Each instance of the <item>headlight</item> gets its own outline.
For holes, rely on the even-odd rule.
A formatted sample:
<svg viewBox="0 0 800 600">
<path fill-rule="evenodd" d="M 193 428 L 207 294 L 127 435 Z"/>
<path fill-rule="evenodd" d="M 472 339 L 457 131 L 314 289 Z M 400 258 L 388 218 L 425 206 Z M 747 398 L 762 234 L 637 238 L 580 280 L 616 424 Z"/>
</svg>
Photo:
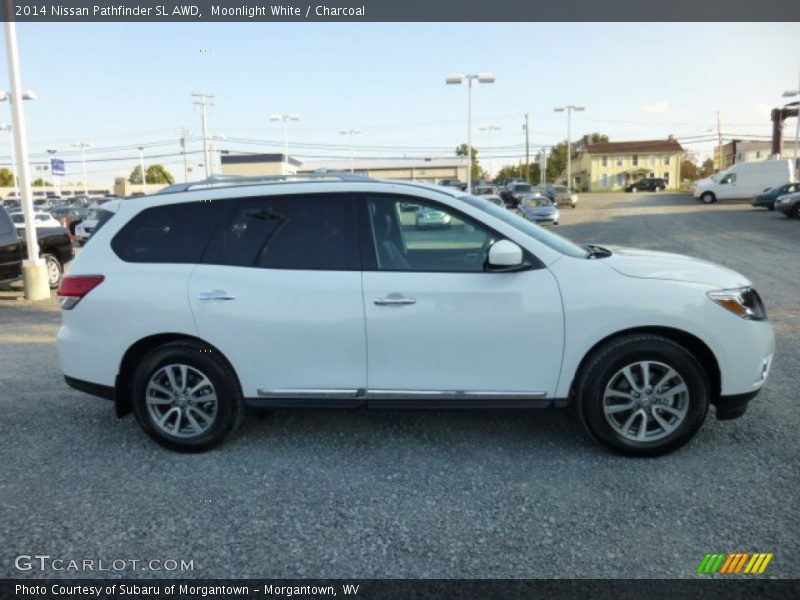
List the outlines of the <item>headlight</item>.
<svg viewBox="0 0 800 600">
<path fill-rule="evenodd" d="M 744 319 L 753 320 L 763 320 L 767 319 L 767 315 L 766 310 L 760 297 L 754 289 L 747 287 L 734 289 L 712 291 L 707 294 L 710 299 L 729 311 Z"/>
</svg>

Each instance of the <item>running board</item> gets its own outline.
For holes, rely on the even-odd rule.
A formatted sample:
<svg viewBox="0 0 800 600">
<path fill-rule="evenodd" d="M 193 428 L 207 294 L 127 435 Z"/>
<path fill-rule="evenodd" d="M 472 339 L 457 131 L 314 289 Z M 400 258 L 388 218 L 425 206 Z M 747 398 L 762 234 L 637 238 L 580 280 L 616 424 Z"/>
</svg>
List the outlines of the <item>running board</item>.
<svg viewBox="0 0 800 600">
<path fill-rule="evenodd" d="M 250 406 L 265 408 L 342 408 L 423 409 L 490 409 L 547 408 L 553 406 L 563 406 L 563 402 L 548 397 L 544 392 L 447 391 L 401 390 L 325 390 L 321 389 L 307 390 L 272 390 L 258 389 L 258 398 L 245 398 L 245 403 Z"/>
</svg>

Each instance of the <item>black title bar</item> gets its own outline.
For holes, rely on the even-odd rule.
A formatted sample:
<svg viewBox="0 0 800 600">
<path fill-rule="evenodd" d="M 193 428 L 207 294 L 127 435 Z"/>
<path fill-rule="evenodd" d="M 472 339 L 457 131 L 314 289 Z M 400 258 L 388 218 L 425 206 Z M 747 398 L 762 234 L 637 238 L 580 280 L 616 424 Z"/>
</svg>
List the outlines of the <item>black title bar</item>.
<svg viewBox="0 0 800 600">
<path fill-rule="evenodd" d="M 763 0 L 757 3 L 750 0 L 670 0 L 666 2 L 635 0 L 313 0 L 279 2 L 268 0 L 189 0 L 185 2 L 135 0 L 64 0 L 52 2 L 45 0 L 0 0 L 1 19 L 23 22 L 216 22 L 253 21 L 270 22 L 530 22 L 565 21 L 581 22 L 630 21 L 668 22 L 673 21 L 794 21 L 800 16 L 796 0 Z"/>
</svg>

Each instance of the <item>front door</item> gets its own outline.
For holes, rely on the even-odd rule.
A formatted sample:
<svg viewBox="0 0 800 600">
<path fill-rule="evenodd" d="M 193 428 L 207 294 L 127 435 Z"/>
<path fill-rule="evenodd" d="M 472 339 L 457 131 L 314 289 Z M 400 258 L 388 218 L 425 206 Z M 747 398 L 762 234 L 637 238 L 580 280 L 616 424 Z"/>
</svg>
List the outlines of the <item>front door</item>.
<svg viewBox="0 0 800 600">
<path fill-rule="evenodd" d="M 364 196 L 363 208 L 371 230 L 369 251 L 375 267 L 364 272 L 364 301 L 367 324 L 368 369 L 367 394 L 380 398 L 420 397 L 421 402 L 449 397 L 500 401 L 513 398 L 545 398 L 553 395 L 559 373 L 563 347 L 563 320 L 561 298 L 553 275 L 545 268 L 506 273 L 488 272 L 485 266 L 489 247 L 502 237 L 452 208 L 425 199 L 388 195 Z M 413 212 L 401 210 L 410 203 L 421 207 Z"/>
<path fill-rule="evenodd" d="M 315 195 L 289 195 L 239 200 L 228 223 L 218 231 L 208 248 L 204 262 L 193 271 L 189 287 L 189 298 L 200 336 L 220 349 L 236 368 L 246 397 L 273 400 L 285 398 L 287 404 L 306 398 L 354 399 L 366 385 L 366 353 L 361 278 L 357 244 L 353 225 L 353 198 L 345 194 L 319 194 Z"/>
<path fill-rule="evenodd" d="M 7 214 L 4 209 L 0 208 L 0 279 L 15 277 L 19 275 L 22 261 L 23 245 L 16 231 L 13 223 Z"/>
</svg>

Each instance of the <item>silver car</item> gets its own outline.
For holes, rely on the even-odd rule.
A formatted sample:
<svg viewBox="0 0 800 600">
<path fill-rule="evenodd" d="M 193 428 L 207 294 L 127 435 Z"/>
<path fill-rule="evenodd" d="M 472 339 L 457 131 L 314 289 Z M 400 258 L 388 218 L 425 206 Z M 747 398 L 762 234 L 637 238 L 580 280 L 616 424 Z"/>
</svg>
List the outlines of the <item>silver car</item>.
<svg viewBox="0 0 800 600">
<path fill-rule="evenodd" d="M 555 203 L 559 206 L 571 206 L 572 209 L 576 208 L 578 201 L 578 195 L 566 186 L 558 185 L 554 185 L 553 188 L 555 192 Z"/>
<path fill-rule="evenodd" d="M 450 227 L 451 216 L 445 212 L 424 206 L 420 206 L 416 212 L 415 221 L 416 226 L 418 229 L 440 227 Z"/>
<path fill-rule="evenodd" d="M 519 210 L 522 217 L 541 225 L 558 225 L 560 217 L 559 208 L 545 196 L 539 195 L 524 198 L 520 203 Z"/>
</svg>

